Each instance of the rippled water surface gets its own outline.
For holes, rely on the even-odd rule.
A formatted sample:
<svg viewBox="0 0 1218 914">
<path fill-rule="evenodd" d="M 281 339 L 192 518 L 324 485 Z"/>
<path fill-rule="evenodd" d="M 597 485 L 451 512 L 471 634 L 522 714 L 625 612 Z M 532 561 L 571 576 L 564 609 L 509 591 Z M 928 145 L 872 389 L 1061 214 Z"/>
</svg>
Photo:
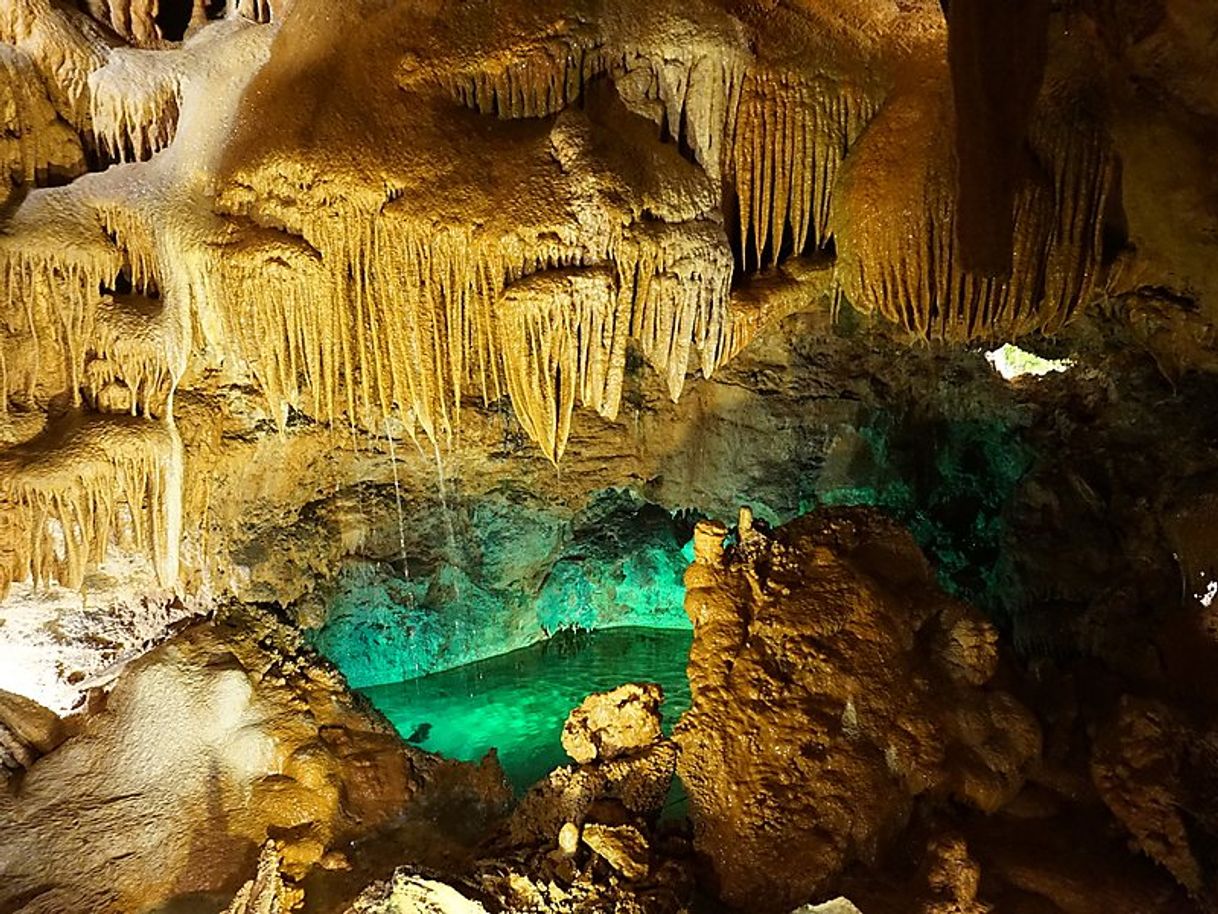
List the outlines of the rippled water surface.
<svg viewBox="0 0 1218 914">
<path fill-rule="evenodd" d="M 692 638 L 691 631 L 645 628 L 619 628 L 588 632 L 562 634 L 537 645 L 417 679 L 361 689 L 406 738 L 422 748 L 462 760 L 477 761 L 493 746 L 516 790 L 522 790 L 555 767 L 569 761 L 560 746 L 560 732 L 566 716 L 586 695 L 632 681 L 658 682 L 664 689 L 664 728 L 667 733 L 691 700 L 685 670 Z"/>
</svg>

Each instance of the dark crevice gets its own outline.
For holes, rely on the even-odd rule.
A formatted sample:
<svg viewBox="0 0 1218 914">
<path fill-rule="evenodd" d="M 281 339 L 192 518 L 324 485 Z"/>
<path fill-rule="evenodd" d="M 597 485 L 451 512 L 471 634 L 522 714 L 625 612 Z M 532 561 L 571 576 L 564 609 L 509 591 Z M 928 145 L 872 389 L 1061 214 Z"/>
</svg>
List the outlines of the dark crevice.
<svg viewBox="0 0 1218 914">
<path fill-rule="evenodd" d="M 155 22 L 159 33 L 164 40 L 176 42 L 181 41 L 184 37 L 191 20 L 193 3 L 189 0 L 162 0 L 159 10 L 155 18 Z"/>
</svg>

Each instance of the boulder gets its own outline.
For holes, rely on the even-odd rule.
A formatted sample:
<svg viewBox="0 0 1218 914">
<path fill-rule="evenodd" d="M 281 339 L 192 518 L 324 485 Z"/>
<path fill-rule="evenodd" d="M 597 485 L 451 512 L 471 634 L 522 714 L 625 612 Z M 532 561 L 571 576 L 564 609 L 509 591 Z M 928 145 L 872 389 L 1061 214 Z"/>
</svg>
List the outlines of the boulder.
<svg viewBox="0 0 1218 914">
<path fill-rule="evenodd" d="M 629 881 L 636 881 L 646 878 L 650 871 L 650 850 L 647 840 L 639 830 L 630 825 L 610 826 L 589 823 L 583 830 L 582 837 L 583 842 L 602 858 L 616 871 Z"/>
<path fill-rule="evenodd" d="M 663 690 L 658 684 L 637 684 L 631 683 L 606 692 L 590 695 L 569 716 L 562 731 L 562 746 L 570 757 L 583 765 L 596 760 L 612 760 L 631 750 L 645 747 L 658 739 L 661 733 L 660 705 L 663 700 Z"/>
</svg>

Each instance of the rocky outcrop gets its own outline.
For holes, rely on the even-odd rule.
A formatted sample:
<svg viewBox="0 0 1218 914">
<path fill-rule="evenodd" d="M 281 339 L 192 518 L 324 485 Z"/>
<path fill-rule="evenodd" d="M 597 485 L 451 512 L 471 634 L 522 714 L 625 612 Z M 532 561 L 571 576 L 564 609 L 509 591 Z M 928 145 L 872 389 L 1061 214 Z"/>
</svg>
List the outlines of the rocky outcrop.
<svg viewBox="0 0 1218 914">
<path fill-rule="evenodd" d="M 255 876 L 241 887 L 224 914 L 290 914 L 303 900 L 303 892 L 285 883 L 282 871 L 282 859 L 275 842 L 269 841 L 264 845 L 259 857 Z"/>
<path fill-rule="evenodd" d="M 397 817 L 413 799 L 422 803 L 432 779 L 459 786 L 467 766 L 446 763 L 405 746 L 387 723 L 355 701 L 338 675 L 301 650 L 289 629 L 248 618 L 239 626 L 213 624 L 194 627 L 128 666 L 103 702 L 79 723 L 79 733 L 28 768 L 14 796 L 0 796 L 0 875 L 0 908 L 32 914 L 78 908 L 100 913 L 151 909 L 191 893 L 233 893 L 249 873 L 260 848 L 270 837 L 277 841 L 275 869 L 291 879 L 301 877 L 346 839 L 375 831 Z"/>
<path fill-rule="evenodd" d="M 1218 730 L 1190 720 L 1187 713 L 1160 700 L 1125 696 L 1121 699 L 1112 718 L 1097 732 L 1091 760 L 1091 774 L 1103 800 L 1132 835 L 1136 847 L 1161 865 L 1194 896 L 1212 901 L 1218 898 L 1216 841 L 1218 837 L 1218 799 L 1214 791 L 1214 774 L 1218 769 Z"/>
<path fill-rule="evenodd" d="M 646 747 L 660 738 L 660 705 L 663 699 L 662 689 L 656 684 L 628 684 L 608 692 L 591 695 L 567 717 L 561 736 L 563 748 L 577 763 L 586 764 L 597 760 L 612 761 L 629 751 Z"/>
<path fill-rule="evenodd" d="M 766 535 L 752 526 L 750 513 L 742 511 L 738 543 L 725 549 L 726 528 L 703 522 L 695 536 L 696 559 L 687 573 L 687 610 L 696 628 L 689 669 L 694 704 L 678 725 L 679 773 L 689 792 L 696 847 L 712 860 L 724 900 L 755 910 L 784 910 L 809 899 L 854 860 L 870 861 L 903 828 L 917 798 L 953 798 L 983 810 L 994 811 L 1016 794 L 1040 749 L 1039 726 L 1013 696 L 987 686 L 999 663 L 995 631 L 976 611 L 941 592 L 910 534 L 869 509 L 815 512 Z"/>
<path fill-rule="evenodd" d="M 569 715 L 566 728 L 596 737 L 596 755 L 581 764 L 559 768 L 525 794 L 497 837 L 481 849 L 491 854 L 437 883 L 409 865 L 366 889 L 347 914 L 395 914 L 406 911 L 464 914 L 480 914 L 485 910 L 566 914 L 570 912 L 645 912 L 669 914 L 687 910 L 693 885 L 691 848 L 677 830 L 656 823 L 675 771 L 676 747 L 660 735 L 658 706 L 663 697 L 656 686 L 628 684 L 608 692 L 591 695 Z M 589 744 L 578 743 L 575 752 L 583 756 Z"/>
<path fill-rule="evenodd" d="M 51 751 L 67 737 L 70 729 L 54 712 L 24 697 L 0 690 L 0 780 L 5 779 L 29 767 L 40 757 Z"/>
</svg>

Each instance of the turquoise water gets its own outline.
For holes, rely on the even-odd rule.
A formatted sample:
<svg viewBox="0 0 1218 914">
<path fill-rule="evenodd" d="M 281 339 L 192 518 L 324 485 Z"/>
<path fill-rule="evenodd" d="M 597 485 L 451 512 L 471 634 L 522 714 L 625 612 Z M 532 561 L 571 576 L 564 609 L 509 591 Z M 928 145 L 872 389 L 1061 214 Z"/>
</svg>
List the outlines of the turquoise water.
<svg viewBox="0 0 1218 914">
<path fill-rule="evenodd" d="M 402 736 L 421 748 L 461 760 L 478 761 L 493 746 L 508 776 L 518 791 L 536 782 L 554 767 L 570 762 L 560 744 L 561 728 L 569 712 L 589 694 L 634 681 L 657 682 L 664 688 L 664 728 L 667 733 L 690 702 L 686 666 L 692 639 L 691 631 L 630 627 L 558 635 L 539 644 L 446 671 L 397 683 L 359 689 L 388 717 Z"/>
</svg>

